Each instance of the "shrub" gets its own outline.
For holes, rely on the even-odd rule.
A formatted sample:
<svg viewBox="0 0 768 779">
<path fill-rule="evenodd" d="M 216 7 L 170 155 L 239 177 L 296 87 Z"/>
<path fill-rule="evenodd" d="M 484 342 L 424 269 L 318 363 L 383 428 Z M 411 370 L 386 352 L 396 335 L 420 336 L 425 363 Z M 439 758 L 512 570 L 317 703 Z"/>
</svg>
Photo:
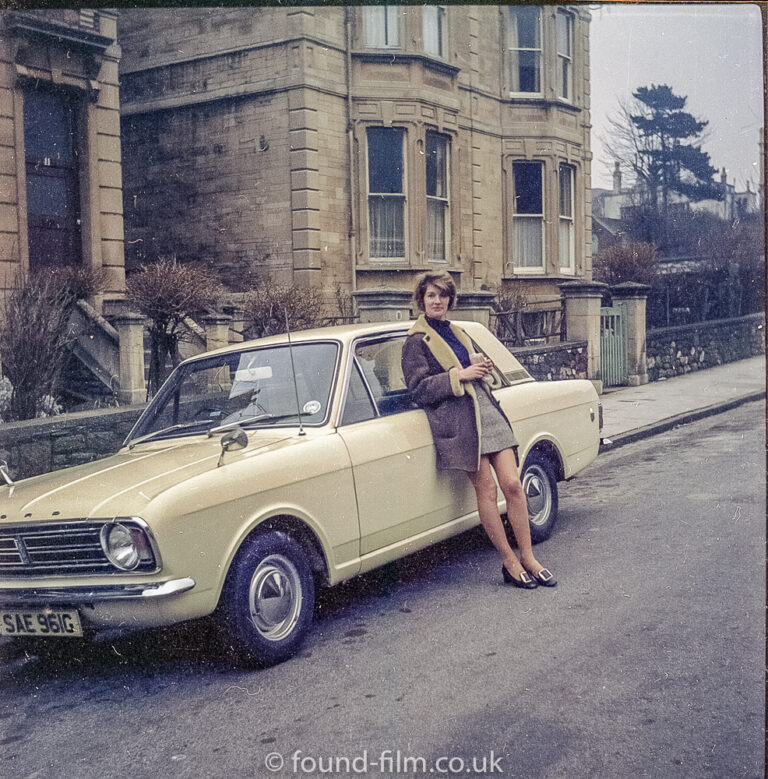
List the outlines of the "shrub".
<svg viewBox="0 0 768 779">
<path fill-rule="evenodd" d="M 2 324 L 0 328 L 0 356 L 4 376 L 9 380 L 11 387 L 10 396 L 4 416 L 6 420 L 30 419 L 42 413 L 54 413 L 57 407 L 54 399 L 62 370 L 68 356 L 68 351 L 75 339 L 69 325 L 70 315 L 77 297 L 70 287 L 62 283 L 62 272 L 39 272 L 19 282 L 5 296 Z"/>
<path fill-rule="evenodd" d="M 75 300 L 79 300 L 94 296 L 105 287 L 106 273 L 101 269 L 94 269 L 81 266 L 65 266 L 58 268 L 52 268 L 44 272 L 51 277 L 53 281 L 62 287 Z"/>
<path fill-rule="evenodd" d="M 246 329 L 249 337 L 256 338 L 283 333 L 286 329 L 286 313 L 291 331 L 309 329 L 324 325 L 323 309 L 324 305 L 322 292 L 315 287 L 276 283 L 266 281 L 244 295 L 244 313 Z"/>
<path fill-rule="evenodd" d="M 636 282 L 651 285 L 656 277 L 658 266 L 658 259 L 656 249 L 652 244 L 634 241 L 613 244 L 603 249 L 597 254 L 593 266 L 593 275 L 596 280 L 612 285 L 627 282 Z"/>
<path fill-rule="evenodd" d="M 130 304 L 149 319 L 150 349 L 150 361 L 148 383 L 148 396 L 155 395 L 167 375 L 166 365 L 169 357 L 173 366 L 180 363 L 179 344 L 184 331 L 181 323 L 188 317 L 194 318 L 215 306 L 224 291 L 218 281 L 210 272 L 194 266 L 178 263 L 175 257 L 159 257 L 155 262 L 144 265 L 129 277 L 126 284 L 126 297 Z"/>
</svg>

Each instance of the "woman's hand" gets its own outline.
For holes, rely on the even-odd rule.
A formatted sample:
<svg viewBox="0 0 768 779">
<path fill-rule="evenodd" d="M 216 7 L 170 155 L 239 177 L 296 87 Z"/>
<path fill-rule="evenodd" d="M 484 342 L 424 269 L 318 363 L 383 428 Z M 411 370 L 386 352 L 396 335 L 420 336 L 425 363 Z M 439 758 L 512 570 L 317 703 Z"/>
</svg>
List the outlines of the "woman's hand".
<svg viewBox="0 0 768 779">
<path fill-rule="evenodd" d="M 491 374 L 493 367 L 493 361 L 486 359 L 479 363 L 473 364 L 465 368 L 462 368 L 458 373 L 459 379 L 462 381 L 470 381 L 482 379 Z"/>
</svg>

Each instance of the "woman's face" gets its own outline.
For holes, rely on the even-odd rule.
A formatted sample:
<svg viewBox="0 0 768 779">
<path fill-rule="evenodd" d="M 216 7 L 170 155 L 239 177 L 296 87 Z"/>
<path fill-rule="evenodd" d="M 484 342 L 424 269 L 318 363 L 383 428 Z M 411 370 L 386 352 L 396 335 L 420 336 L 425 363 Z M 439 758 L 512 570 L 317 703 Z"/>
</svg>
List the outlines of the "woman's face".
<svg viewBox="0 0 768 779">
<path fill-rule="evenodd" d="M 444 319 L 447 313 L 450 299 L 448 293 L 431 283 L 427 285 L 424 297 L 424 308 L 427 316 L 434 319 Z"/>
</svg>

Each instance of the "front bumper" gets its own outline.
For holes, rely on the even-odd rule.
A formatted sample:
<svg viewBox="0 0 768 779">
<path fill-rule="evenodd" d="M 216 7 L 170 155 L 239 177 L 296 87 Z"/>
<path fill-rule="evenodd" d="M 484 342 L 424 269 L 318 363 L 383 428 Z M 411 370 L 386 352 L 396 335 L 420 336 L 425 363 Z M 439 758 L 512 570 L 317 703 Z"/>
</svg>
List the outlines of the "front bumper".
<svg viewBox="0 0 768 779">
<path fill-rule="evenodd" d="M 8 606 L 25 603 L 56 604 L 78 604 L 127 599 L 147 599 L 177 595 L 191 590 L 195 585 L 194 579 L 188 577 L 155 584 L 133 584 L 57 587 L 28 587 L 0 586 L 0 605 Z"/>
</svg>

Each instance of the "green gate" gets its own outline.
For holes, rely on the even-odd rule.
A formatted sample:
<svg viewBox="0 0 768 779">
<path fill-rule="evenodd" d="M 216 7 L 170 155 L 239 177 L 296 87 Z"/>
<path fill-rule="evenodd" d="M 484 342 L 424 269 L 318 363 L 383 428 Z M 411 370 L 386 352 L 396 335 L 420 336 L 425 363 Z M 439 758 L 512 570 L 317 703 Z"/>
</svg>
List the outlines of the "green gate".
<svg viewBox="0 0 768 779">
<path fill-rule="evenodd" d="M 600 316 L 601 322 L 600 337 L 601 373 L 604 386 L 618 386 L 627 384 L 627 365 L 626 354 L 625 325 L 622 307 L 618 307 L 600 309 Z"/>
</svg>

